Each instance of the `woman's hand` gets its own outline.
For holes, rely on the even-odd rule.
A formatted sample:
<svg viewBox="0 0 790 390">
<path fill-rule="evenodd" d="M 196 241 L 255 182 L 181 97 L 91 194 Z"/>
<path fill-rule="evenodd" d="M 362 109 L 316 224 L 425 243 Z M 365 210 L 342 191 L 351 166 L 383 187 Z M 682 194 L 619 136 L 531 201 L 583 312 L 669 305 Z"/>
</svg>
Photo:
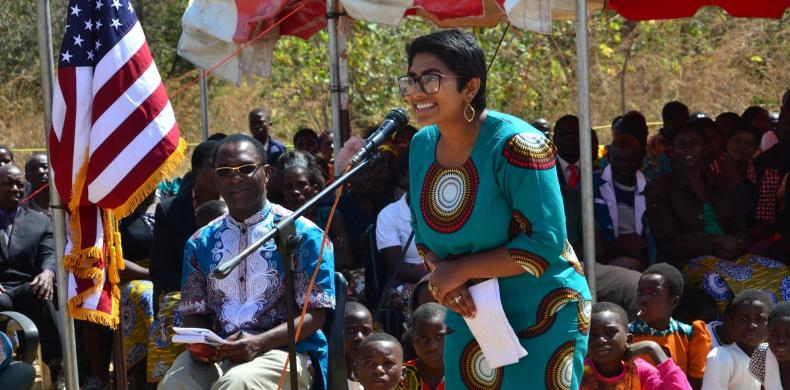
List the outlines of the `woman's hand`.
<svg viewBox="0 0 790 390">
<path fill-rule="evenodd" d="M 432 272 L 436 267 L 436 266 L 440 261 L 439 257 L 433 252 L 431 251 L 427 251 L 423 260 L 428 271 L 428 272 Z"/>
<path fill-rule="evenodd" d="M 455 259 L 450 261 L 445 261 L 436 263 L 429 281 L 429 289 L 437 300 L 437 302 L 444 303 L 447 298 L 448 293 L 464 285 L 469 279 L 462 270 L 463 259 Z"/>
<path fill-rule="evenodd" d="M 467 287 L 464 285 L 453 290 L 445 295 L 445 301 L 439 301 L 445 306 L 465 317 L 473 318 L 476 314 L 476 307 L 473 299 Z"/>
</svg>

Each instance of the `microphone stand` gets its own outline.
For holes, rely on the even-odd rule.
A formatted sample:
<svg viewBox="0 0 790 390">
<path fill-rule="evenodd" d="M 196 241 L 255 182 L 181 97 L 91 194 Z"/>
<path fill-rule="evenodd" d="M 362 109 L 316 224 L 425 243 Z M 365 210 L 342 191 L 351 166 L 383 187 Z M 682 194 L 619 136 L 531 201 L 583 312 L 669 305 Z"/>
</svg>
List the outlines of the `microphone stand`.
<svg viewBox="0 0 790 390">
<path fill-rule="evenodd" d="M 258 240 L 250 245 L 235 257 L 215 268 L 211 275 L 218 279 L 223 279 L 245 259 L 262 245 L 271 239 L 276 238 L 278 242 L 277 249 L 280 254 L 281 265 L 285 274 L 284 278 L 286 294 L 286 321 L 287 327 L 291 390 L 296 390 L 298 386 L 298 378 L 296 368 L 296 350 L 295 329 L 296 309 L 293 274 L 294 254 L 301 242 L 301 235 L 295 234 L 295 226 L 294 222 L 310 208 L 317 204 L 319 200 L 330 194 L 343 185 L 362 169 L 378 157 L 378 150 L 373 150 L 366 158 L 346 173 L 339 177 L 318 194 L 309 200 L 290 215 L 284 217 L 277 222 L 271 230 Z"/>
</svg>

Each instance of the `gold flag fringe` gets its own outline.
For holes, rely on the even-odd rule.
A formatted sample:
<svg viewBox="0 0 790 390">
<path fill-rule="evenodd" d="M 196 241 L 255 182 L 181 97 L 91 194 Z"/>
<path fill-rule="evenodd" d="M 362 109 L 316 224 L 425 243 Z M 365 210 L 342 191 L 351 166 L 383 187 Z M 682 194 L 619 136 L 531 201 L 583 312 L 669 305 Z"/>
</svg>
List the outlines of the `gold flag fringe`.
<svg viewBox="0 0 790 390">
<path fill-rule="evenodd" d="M 87 155 L 78 172 L 71 198 L 68 205 L 70 216 L 69 235 L 73 248 L 72 252 L 64 256 L 64 268 L 79 278 L 92 280 L 95 285 L 68 300 L 68 312 L 74 318 L 89 321 L 115 329 L 119 322 L 120 280 L 119 271 L 125 268 L 118 221 L 129 215 L 155 190 L 158 183 L 175 171 L 183 160 L 187 144 L 183 138 L 179 138 L 178 145 L 174 151 L 146 181 L 137 189 L 130 196 L 123 204 L 112 210 L 100 209 L 104 242 L 104 248 L 93 247 L 83 248 L 79 213 L 81 196 L 87 176 Z M 111 286 L 111 299 L 112 313 L 107 313 L 82 307 L 84 300 L 103 289 L 105 273 Z M 104 258 L 104 272 L 96 265 Z"/>
</svg>

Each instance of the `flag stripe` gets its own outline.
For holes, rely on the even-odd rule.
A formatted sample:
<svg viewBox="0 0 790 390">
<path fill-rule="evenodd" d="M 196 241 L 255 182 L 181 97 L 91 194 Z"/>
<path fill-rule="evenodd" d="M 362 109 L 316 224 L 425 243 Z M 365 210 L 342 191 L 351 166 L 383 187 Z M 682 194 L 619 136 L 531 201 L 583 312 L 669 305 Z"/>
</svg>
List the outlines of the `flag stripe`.
<svg viewBox="0 0 790 390">
<path fill-rule="evenodd" d="M 134 83 L 128 90 L 115 101 L 112 104 L 95 122 L 92 128 L 90 143 L 90 152 L 92 156 L 104 142 L 108 136 L 119 132 L 140 130 L 146 124 L 145 122 L 136 127 L 128 127 L 122 126 L 130 115 L 139 109 L 147 99 L 159 89 L 163 88 L 159 74 L 155 66 L 150 66 Z M 166 100 L 167 98 L 163 91 L 162 94 Z M 127 145 L 116 145 L 122 148 Z"/>
<path fill-rule="evenodd" d="M 76 102 L 76 68 L 61 68 L 58 72 L 58 84 L 62 92 L 61 95 L 64 103 L 63 122 L 61 129 L 58 148 L 53 150 L 53 159 L 52 163 L 53 169 L 56 173 L 55 180 L 55 184 L 59 192 L 60 198 L 64 204 L 68 204 L 71 197 L 72 183 L 73 176 L 72 171 L 73 165 L 74 141 L 75 111 L 73 108 Z M 58 112 L 58 107 L 53 110 Z"/>
<path fill-rule="evenodd" d="M 172 123 L 164 124 L 164 129 L 157 131 L 157 120 L 175 122 L 172 109 L 168 110 L 169 102 L 165 93 L 165 86 L 160 82 L 159 87 L 146 100 L 143 104 L 137 106 L 118 127 L 116 131 L 106 134 L 106 138 L 96 150 L 92 151 L 91 156 L 92 163 L 88 173 L 88 182 L 92 184 L 102 172 L 108 169 L 118 168 L 116 164 L 110 164 L 117 159 L 121 153 L 129 151 L 140 157 L 136 159 L 123 161 L 123 166 L 127 167 L 135 163 L 146 154 L 146 150 L 140 149 L 138 143 L 133 141 L 137 140 L 143 132 L 153 132 L 147 136 L 160 138 L 172 127 Z M 124 176 L 127 170 L 121 170 L 117 174 Z"/>
<path fill-rule="evenodd" d="M 123 38 L 108 51 L 95 67 L 94 79 L 92 89 L 94 91 L 98 91 L 133 55 L 138 52 L 141 46 L 146 43 L 142 28 L 138 22 L 134 26 Z"/>
<path fill-rule="evenodd" d="M 173 124 L 175 125 L 163 140 L 168 142 L 159 142 L 153 151 L 130 170 L 127 177 L 132 178 L 147 178 L 147 172 L 160 168 L 164 162 L 168 159 L 177 148 L 179 140 L 179 130 L 177 124 Z M 113 192 L 120 194 L 130 195 L 138 189 L 138 185 L 141 180 L 122 180 L 116 187 Z M 118 199 L 111 199 L 107 198 L 103 200 L 109 205 Z"/>
<path fill-rule="evenodd" d="M 123 67 L 119 68 L 117 72 L 95 92 L 93 108 L 93 119 L 96 120 L 103 113 L 118 99 L 125 93 L 152 64 L 153 60 L 147 44 L 143 44 L 138 51 L 129 60 Z"/>
<path fill-rule="evenodd" d="M 135 146 L 123 149 L 108 166 L 90 185 L 90 200 L 95 203 L 102 203 L 104 208 L 114 208 L 113 203 L 109 203 L 104 199 L 107 195 L 104 188 L 113 188 L 113 193 L 119 195 L 115 199 L 124 200 L 135 191 L 149 177 L 145 172 L 156 171 L 176 148 L 178 144 L 178 128 L 173 116 L 171 104 L 167 103 L 166 107 L 160 114 L 158 118 L 149 125 L 151 129 L 144 131 L 129 144 Z M 111 167 L 126 166 L 128 170 L 111 169 Z M 160 131 L 165 129 L 170 128 L 167 134 L 161 134 Z"/>
</svg>

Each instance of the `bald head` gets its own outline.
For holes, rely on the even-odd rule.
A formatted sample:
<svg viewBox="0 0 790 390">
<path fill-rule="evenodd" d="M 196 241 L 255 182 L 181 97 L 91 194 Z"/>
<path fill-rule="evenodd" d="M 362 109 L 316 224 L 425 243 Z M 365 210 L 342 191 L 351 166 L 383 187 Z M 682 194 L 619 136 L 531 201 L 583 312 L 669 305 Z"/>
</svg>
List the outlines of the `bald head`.
<svg viewBox="0 0 790 390">
<path fill-rule="evenodd" d="M 48 162 L 48 155 L 41 153 L 36 153 L 28 158 L 25 164 L 25 179 L 30 182 L 33 189 L 37 189 L 39 188 L 48 182 L 49 167 Z"/>
<path fill-rule="evenodd" d="M 13 211 L 18 207 L 24 193 L 25 182 L 21 170 L 15 165 L 12 163 L 0 166 L 0 209 L 7 211 Z"/>
</svg>

